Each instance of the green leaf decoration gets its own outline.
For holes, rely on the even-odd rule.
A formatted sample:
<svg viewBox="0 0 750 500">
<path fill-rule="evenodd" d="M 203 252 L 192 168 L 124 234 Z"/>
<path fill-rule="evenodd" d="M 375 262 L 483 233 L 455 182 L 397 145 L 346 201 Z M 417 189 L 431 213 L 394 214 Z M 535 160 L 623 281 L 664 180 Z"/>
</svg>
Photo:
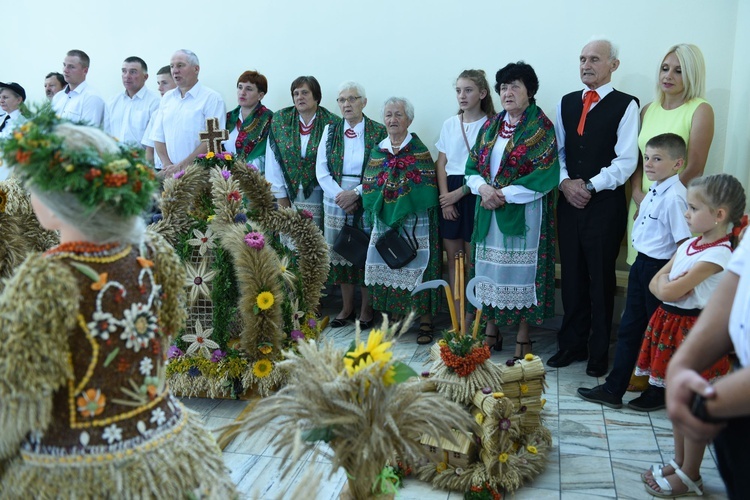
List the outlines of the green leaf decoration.
<svg viewBox="0 0 750 500">
<path fill-rule="evenodd" d="M 99 282 L 99 274 L 92 268 L 88 265 L 76 262 L 71 262 L 71 265 L 95 282 Z"/>
<path fill-rule="evenodd" d="M 393 365 L 395 371 L 394 380 L 396 384 L 401 383 L 413 377 L 417 377 L 418 375 L 411 367 L 400 361 L 395 361 Z"/>
<path fill-rule="evenodd" d="M 327 426 L 322 428 L 317 428 L 309 430 L 303 432 L 301 436 L 303 440 L 309 442 L 313 442 L 322 441 L 328 443 L 333 437 L 333 432 L 331 426 Z"/>
<path fill-rule="evenodd" d="M 348 354 L 355 351 L 356 347 L 357 347 L 356 344 L 355 340 L 352 340 L 346 352 L 346 354 Z"/>
<path fill-rule="evenodd" d="M 108 367 L 111 363 L 116 357 L 119 353 L 120 348 L 118 347 L 117 347 L 107 356 L 103 364 L 104 367 Z"/>
<path fill-rule="evenodd" d="M 254 305 L 253 310 L 254 314 L 256 315 L 260 314 L 260 309 L 258 305 Z"/>
</svg>

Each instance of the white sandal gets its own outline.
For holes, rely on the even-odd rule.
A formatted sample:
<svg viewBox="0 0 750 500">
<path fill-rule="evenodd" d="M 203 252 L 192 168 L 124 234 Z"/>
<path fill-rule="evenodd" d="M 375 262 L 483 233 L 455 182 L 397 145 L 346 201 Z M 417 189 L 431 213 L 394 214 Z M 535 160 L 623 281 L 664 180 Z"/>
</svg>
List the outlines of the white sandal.
<svg viewBox="0 0 750 500">
<path fill-rule="evenodd" d="M 654 478 L 661 491 L 656 491 L 648 484 L 644 485 L 648 493 L 656 497 L 663 498 L 674 498 L 686 496 L 702 496 L 703 494 L 702 488 L 703 482 L 701 478 L 699 478 L 695 481 L 691 480 L 679 467 L 675 467 L 675 474 L 688 489 L 686 492 L 674 494 L 672 487 L 666 477 L 662 476 L 658 477 L 654 476 Z"/>
<path fill-rule="evenodd" d="M 679 466 L 673 458 L 666 464 L 653 464 L 649 470 L 640 474 L 641 479 L 645 483 L 647 483 L 649 478 L 645 475 L 650 471 L 655 481 L 659 477 L 663 477 L 663 468 L 667 466 L 667 465 L 672 466 L 675 470 L 679 468 Z"/>
</svg>

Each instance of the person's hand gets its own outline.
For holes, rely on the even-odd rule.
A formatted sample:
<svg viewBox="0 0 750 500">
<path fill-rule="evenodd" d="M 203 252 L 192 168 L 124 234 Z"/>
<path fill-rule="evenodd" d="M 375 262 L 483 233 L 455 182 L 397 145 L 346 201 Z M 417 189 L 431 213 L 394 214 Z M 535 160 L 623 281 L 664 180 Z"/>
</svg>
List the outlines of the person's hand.
<svg viewBox="0 0 750 500">
<path fill-rule="evenodd" d="M 169 165 L 164 165 L 162 169 L 160 174 L 162 178 L 167 178 L 171 177 L 180 170 L 177 164 L 171 164 Z"/>
<path fill-rule="evenodd" d="M 460 201 L 464 195 L 463 190 L 464 189 L 460 188 L 439 196 L 440 207 L 444 209 L 450 205 L 454 205 Z"/>
<path fill-rule="evenodd" d="M 284 197 L 286 198 L 279 198 L 277 199 L 277 203 L 279 207 L 291 208 L 291 203 L 288 197 Z"/>
<path fill-rule="evenodd" d="M 639 189 L 635 189 L 632 193 L 632 198 L 635 203 L 636 209 L 633 216 L 633 221 L 637 220 L 639 213 L 640 205 L 645 197 L 645 194 Z"/>
<path fill-rule="evenodd" d="M 664 283 L 677 281 L 687 275 L 689 271 L 684 271 L 675 277 L 675 278 L 670 280 L 668 274 L 664 274 L 659 277 L 660 280 L 664 280 Z M 694 288 L 689 290 L 682 296 L 675 300 L 678 302 L 683 300 L 694 294 Z"/>
<path fill-rule="evenodd" d="M 667 371 L 667 383 L 666 400 L 668 416 L 674 425 L 689 438 L 699 442 L 710 442 L 723 428 L 726 424 L 717 424 L 707 423 L 695 417 L 691 412 L 691 406 L 694 395 L 699 394 L 708 399 L 716 398 L 716 392 L 709 382 L 704 379 L 696 371 L 679 367 Z"/>
<path fill-rule="evenodd" d="M 455 205 L 449 205 L 442 208 L 443 219 L 450 221 L 454 221 L 458 220 L 459 212 Z"/>
<path fill-rule="evenodd" d="M 496 189 L 486 184 L 479 188 L 479 193 L 481 197 L 480 206 L 491 211 L 504 205 L 506 201 L 501 189 Z"/>
<path fill-rule="evenodd" d="M 591 199 L 591 195 L 585 188 L 585 181 L 581 179 L 565 179 L 560 185 L 560 189 L 568 202 L 576 208 L 583 209 Z"/>
<path fill-rule="evenodd" d="M 335 203 L 344 211 L 349 214 L 355 212 L 358 207 L 359 203 L 359 195 L 353 190 L 345 190 L 338 193 L 335 199 Z"/>
</svg>

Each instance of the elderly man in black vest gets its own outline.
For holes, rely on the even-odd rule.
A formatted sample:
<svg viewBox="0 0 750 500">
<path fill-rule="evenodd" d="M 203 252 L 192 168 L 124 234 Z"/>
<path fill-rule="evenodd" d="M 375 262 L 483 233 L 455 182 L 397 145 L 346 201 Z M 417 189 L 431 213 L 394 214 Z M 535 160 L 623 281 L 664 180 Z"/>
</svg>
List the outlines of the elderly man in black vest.
<svg viewBox="0 0 750 500">
<path fill-rule="evenodd" d="M 618 68 L 617 48 L 609 41 L 597 39 L 590 42 L 583 48 L 579 59 L 581 79 L 586 88 L 564 95 L 558 107 L 556 129 L 561 169 L 560 190 L 563 194 L 558 203 L 558 226 L 564 320 L 558 335 L 559 351 L 546 362 L 551 367 L 564 367 L 574 362 L 588 359 L 587 374 L 594 377 L 604 376 L 608 368 L 608 350 L 612 324 L 615 286 L 615 264 L 626 228 L 627 209 L 624 185 L 637 166 L 638 153 L 639 105 L 636 98 L 615 90 L 610 82 L 612 73 Z"/>
</svg>

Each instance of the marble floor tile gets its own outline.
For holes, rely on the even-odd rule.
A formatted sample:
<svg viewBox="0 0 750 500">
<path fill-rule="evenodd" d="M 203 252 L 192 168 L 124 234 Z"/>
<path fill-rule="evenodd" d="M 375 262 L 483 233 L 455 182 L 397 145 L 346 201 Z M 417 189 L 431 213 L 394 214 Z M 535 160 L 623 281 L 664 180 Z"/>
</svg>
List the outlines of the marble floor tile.
<svg viewBox="0 0 750 500">
<path fill-rule="evenodd" d="M 559 428 L 558 435 L 561 458 L 561 467 L 564 455 L 586 455 L 590 457 L 609 457 L 609 446 L 605 424 L 602 416 L 594 414 L 588 415 L 561 411 L 559 418 Z"/>
</svg>

